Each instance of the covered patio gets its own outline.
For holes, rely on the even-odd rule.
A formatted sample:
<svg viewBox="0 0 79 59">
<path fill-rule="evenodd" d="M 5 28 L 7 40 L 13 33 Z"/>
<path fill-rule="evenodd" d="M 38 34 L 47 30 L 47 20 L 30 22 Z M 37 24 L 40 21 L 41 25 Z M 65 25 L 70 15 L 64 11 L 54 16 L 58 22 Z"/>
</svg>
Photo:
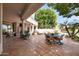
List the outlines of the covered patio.
<svg viewBox="0 0 79 59">
<path fill-rule="evenodd" d="M 4 3 L 3 2 L 2 7 L 0 3 L 0 7 L 4 8 L 3 9 L 3 25 L 7 25 L 5 26 L 7 27 L 9 31 L 8 31 L 10 34 L 11 36 L 12 32 L 16 33 L 16 36 L 19 37 L 20 37 L 20 31 L 23 31 L 28 30 L 30 31 L 28 32 L 33 31 L 34 27 L 35 26 L 37 26 L 27 21 L 25 21 L 28 17 L 32 15 L 37 9 L 38 11 L 38 7 L 39 8 L 44 4 L 38 3 L 40 4 L 35 3 L 37 4 L 31 3 Z M 2 47 L 6 45 L 7 44 L 3 44 L 5 40 L 1 39 L 0 40 L 0 46 L 1 44 L 0 49 L 0 55 L 3 51 L 1 50 L 5 49 Z M 0 14 L 1 16 L 1 12 Z M 1 9 L 0 8 L 0 10 L 1 10 Z M 4 38 L 4 35 L 3 36 Z"/>
</svg>

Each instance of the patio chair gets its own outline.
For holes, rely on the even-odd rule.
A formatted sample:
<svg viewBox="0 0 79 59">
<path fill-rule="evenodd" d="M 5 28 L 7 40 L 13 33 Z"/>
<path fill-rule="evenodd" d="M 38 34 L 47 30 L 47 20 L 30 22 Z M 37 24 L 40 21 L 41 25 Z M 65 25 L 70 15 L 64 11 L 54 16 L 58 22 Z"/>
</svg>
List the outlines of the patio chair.
<svg viewBox="0 0 79 59">
<path fill-rule="evenodd" d="M 54 37 L 56 41 L 57 44 L 61 45 L 64 44 L 60 41 L 63 40 L 64 34 L 63 34 L 58 37 Z"/>
<path fill-rule="evenodd" d="M 21 30 L 20 34 L 20 38 L 27 39 L 28 39 L 30 35 L 29 32 L 30 31 L 24 31 L 24 34 Z"/>
<path fill-rule="evenodd" d="M 6 32 L 5 36 L 6 34 L 6 38 L 10 37 L 10 33 Z"/>
<path fill-rule="evenodd" d="M 13 36 L 16 36 L 16 32 L 13 32 Z"/>
<path fill-rule="evenodd" d="M 49 44 L 53 44 L 51 43 L 55 44 L 55 38 L 51 37 L 50 36 L 49 34 L 45 34 L 46 40 Z"/>
</svg>

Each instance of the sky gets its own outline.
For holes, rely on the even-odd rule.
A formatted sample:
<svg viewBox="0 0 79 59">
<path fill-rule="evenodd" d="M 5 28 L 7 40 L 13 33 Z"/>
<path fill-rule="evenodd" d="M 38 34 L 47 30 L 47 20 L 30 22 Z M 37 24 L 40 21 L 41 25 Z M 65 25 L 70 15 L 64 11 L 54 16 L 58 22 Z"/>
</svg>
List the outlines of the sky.
<svg viewBox="0 0 79 59">
<path fill-rule="evenodd" d="M 76 16 L 74 15 L 71 17 L 70 18 L 64 17 L 61 15 L 60 17 L 59 13 L 59 11 L 58 13 L 55 9 L 54 12 L 56 13 L 57 17 L 57 23 L 59 24 L 64 22 L 68 20 L 69 24 L 70 23 L 78 22 L 79 24 L 79 16 Z M 49 8 L 47 4 L 45 4 L 40 8 L 43 9 L 48 9 Z M 73 20 L 76 19 L 75 21 Z"/>
</svg>

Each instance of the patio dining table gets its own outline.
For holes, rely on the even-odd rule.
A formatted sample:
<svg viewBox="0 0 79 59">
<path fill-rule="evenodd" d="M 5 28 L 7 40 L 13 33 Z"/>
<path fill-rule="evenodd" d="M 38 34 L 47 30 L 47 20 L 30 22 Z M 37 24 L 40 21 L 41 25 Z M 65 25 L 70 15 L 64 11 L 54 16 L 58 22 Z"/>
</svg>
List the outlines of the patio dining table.
<svg viewBox="0 0 79 59">
<path fill-rule="evenodd" d="M 63 34 L 48 34 L 49 37 L 54 37 L 61 38 L 65 35 Z"/>
<path fill-rule="evenodd" d="M 63 38 L 64 34 L 48 34 L 46 35 L 50 38 L 52 38 L 53 42 L 59 44 L 64 44 L 60 41 L 63 40 Z"/>
</svg>

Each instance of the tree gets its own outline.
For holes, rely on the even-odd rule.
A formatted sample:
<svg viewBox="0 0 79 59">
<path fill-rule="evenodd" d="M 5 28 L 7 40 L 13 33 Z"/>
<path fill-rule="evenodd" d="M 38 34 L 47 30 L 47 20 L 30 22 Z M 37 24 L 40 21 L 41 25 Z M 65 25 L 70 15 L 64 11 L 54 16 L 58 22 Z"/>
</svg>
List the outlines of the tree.
<svg viewBox="0 0 79 59">
<path fill-rule="evenodd" d="M 79 4 L 75 3 L 59 3 L 55 4 L 57 3 L 53 4 L 51 3 L 47 5 L 53 10 L 54 9 L 58 11 L 59 13 L 59 15 L 61 15 L 65 17 L 69 17 L 68 18 L 72 16 L 72 15 L 79 16 Z M 76 23 L 70 24 L 67 22 L 66 21 L 63 25 L 65 26 L 65 29 L 70 37 L 73 38 L 79 33 L 79 23 Z"/>
<path fill-rule="evenodd" d="M 41 9 L 39 10 L 35 13 L 35 18 L 37 22 L 38 20 L 38 27 L 41 28 L 52 28 L 56 26 L 57 25 L 56 18 L 56 14 L 54 13 L 55 12 L 49 9 Z"/>
<path fill-rule="evenodd" d="M 71 37 L 73 40 L 75 37 L 79 32 L 79 23 L 68 23 L 68 21 L 67 21 L 62 24 L 61 25 L 62 28 L 64 25 L 66 32 L 67 30 L 67 32 L 70 38 Z"/>
<path fill-rule="evenodd" d="M 79 16 L 79 4 L 77 3 L 53 3 L 55 4 L 49 3 L 48 5 L 51 9 L 55 9 L 60 12 L 59 14 L 64 16 L 65 17 L 71 17 L 73 15 Z"/>
</svg>

